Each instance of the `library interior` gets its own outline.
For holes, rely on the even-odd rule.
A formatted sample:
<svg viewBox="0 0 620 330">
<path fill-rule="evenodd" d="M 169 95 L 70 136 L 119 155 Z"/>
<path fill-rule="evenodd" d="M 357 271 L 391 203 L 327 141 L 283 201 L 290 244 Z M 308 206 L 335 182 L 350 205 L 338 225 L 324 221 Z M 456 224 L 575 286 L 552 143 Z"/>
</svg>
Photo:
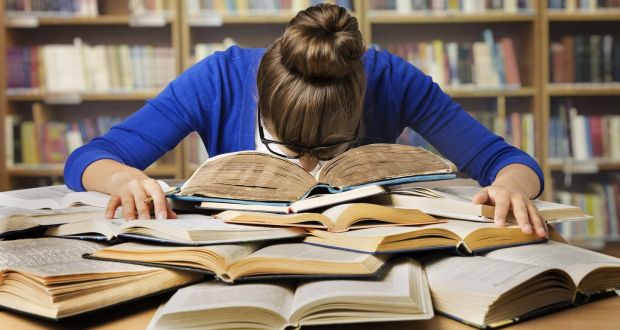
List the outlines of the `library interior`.
<svg viewBox="0 0 620 330">
<path fill-rule="evenodd" d="M 0 0 L 0 275 L 0 324 L 8 329 L 84 328 L 214 329 L 295 327 L 329 329 L 355 324 L 358 329 L 390 328 L 459 329 L 514 326 L 524 329 L 574 328 L 611 329 L 620 325 L 620 105 L 620 0 Z M 64 178 L 71 153 L 112 131 L 140 135 L 118 126 L 136 112 L 156 99 L 192 95 L 167 91 L 187 71 L 234 47 L 264 49 L 276 42 L 299 12 L 327 4 L 341 8 L 356 21 L 365 49 L 397 58 L 432 78 L 432 84 L 492 133 L 537 162 L 545 181 L 541 195 L 531 197 L 548 234 L 544 239 L 522 229 L 518 210 L 509 209 L 505 228 L 496 226 L 499 204 L 476 205 L 471 198 L 483 188 L 408 125 L 393 142 L 366 146 L 362 144 L 324 161 L 320 176 L 304 178 L 307 187 L 288 178 L 303 169 L 279 164 L 287 158 L 259 153 L 257 133 L 257 152 L 209 157 L 207 150 L 221 150 L 194 130 L 144 169 L 144 173 L 158 182 L 162 201 L 177 212 L 178 220 L 158 220 L 129 220 L 119 202 L 114 219 L 103 216 L 115 195 L 66 187 Z M 353 162 L 368 163 L 359 180 L 327 186 L 326 180 L 354 174 Z M 222 89 L 222 94 L 183 100 L 182 107 L 235 94 Z M 299 194 L 280 199 L 277 189 Z M 336 32 L 321 31 L 322 39 Z"/>
</svg>

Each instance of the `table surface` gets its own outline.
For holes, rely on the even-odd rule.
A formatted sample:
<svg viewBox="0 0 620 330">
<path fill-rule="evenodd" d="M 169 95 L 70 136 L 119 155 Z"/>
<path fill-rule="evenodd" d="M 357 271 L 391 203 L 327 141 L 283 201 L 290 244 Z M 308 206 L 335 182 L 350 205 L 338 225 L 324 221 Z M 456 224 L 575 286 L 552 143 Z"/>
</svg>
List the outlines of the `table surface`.
<svg viewBox="0 0 620 330">
<path fill-rule="evenodd" d="M 158 296 L 100 311 L 87 314 L 58 323 L 0 310 L 0 328 L 13 330 L 22 329 L 81 329 L 85 328 L 102 330 L 107 329 L 145 329 L 156 309 L 167 296 Z M 577 307 L 570 308 L 513 325 L 509 329 L 580 330 L 616 329 L 620 328 L 620 296 L 606 298 Z M 442 316 L 436 316 L 432 320 L 418 321 L 344 325 L 338 326 L 304 327 L 304 329 L 357 329 L 361 330 L 370 329 L 446 329 L 475 329 Z"/>
</svg>

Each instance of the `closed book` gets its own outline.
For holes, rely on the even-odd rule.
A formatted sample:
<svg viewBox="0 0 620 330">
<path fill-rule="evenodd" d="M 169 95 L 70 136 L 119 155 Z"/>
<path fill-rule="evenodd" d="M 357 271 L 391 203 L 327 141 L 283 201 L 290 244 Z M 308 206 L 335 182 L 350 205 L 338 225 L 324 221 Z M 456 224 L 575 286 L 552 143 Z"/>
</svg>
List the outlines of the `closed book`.
<svg viewBox="0 0 620 330">
<path fill-rule="evenodd" d="M 565 62 L 565 49 L 563 44 L 559 43 L 552 43 L 551 46 L 552 71 L 552 82 L 557 83 L 564 83 L 569 81 L 566 77 L 566 71 L 567 65 Z"/>
<path fill-rule="evenodd" d="M 614 61 L 613 56 L 613 45 L 614 43 L 612 35 L 604 35 L 603 38 L 602 53 L 603 53 L 602 57 L 603 63 L 602 73 L 604 82 L 612 82 L 613 80 Z M 620 66 L 620 62 L 616 62 L 616 66 Z"/>
<path fill-rule="evenodd" d="M 502 49 L 503 56 L 504 60 L 504 67 L 506 82 L 509 86 L 521 86 L 521 81 L 520 74 L 515 52 L 514 43 L 512 38 L 502 38 L 499 43 Z"/>
<path fill-rule="evenodd" d="M 592 82 L 599 83 L 603 81 L 603 75 L 602 68 L 603 64 L 602 41 L 602 37 L 599 35 L 591 35 L 590 38 L 590 76 L 589 81 Z"/>
<path fill-rule="evenodd" d="M 562 45 L 563 43 L 565 54 L 565 67 L 563 70 L 565 74 L 565 82 L 572 83 L 576 82 L 575 73 L 575 38 L 572 36 L 564 36 L 561 40 Z"/>
</svg>

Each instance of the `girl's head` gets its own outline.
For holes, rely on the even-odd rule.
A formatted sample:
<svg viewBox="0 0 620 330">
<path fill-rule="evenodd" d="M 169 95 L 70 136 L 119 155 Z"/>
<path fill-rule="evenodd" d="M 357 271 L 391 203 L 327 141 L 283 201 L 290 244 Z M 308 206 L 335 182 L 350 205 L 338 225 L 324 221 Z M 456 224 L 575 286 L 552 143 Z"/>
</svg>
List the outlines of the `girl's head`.
<svg viewBox="0 0 620 330">
<path fill-rule="evenodd" d="M 358 27 L 357 20 L 343 8 L 334 5 L 322 4 L 299 12 L 289 23 L 283 35 L 268 48 L 260 63 L 257 77 L 258 93 L 258 105 L 263 125 L 277 140 L 287 144 L 307 148 L 337 145 L 333 148 L 323 148 L 315 155 L 306 155 L 300 159 L 303 166 L 305 158 L 329 158 L 347 149 L 354 138 L 360 126 L 366 84 L 362 59 L 365 49 L 365 45 Z M 288 148 L 289 154 L 295 154 L 294 148 Z"/>
</svg>

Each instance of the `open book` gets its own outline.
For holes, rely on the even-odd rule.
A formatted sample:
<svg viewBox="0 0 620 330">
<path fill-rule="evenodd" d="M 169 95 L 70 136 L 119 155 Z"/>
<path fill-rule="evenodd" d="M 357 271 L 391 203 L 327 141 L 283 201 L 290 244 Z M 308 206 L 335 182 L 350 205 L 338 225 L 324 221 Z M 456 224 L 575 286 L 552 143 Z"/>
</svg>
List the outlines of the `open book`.
<svg viewBox="0 0 620 330">
<path fill-rule="evenodd" d="M 0 206 L 21 208 L 34 210 L 39 209 L 56 209 L 67 208 L 79 205 L 87 205 L 105 208 L 109 200 L 109 196 L 105 194 L 93 191 L 87 192 L 75 192 L 63 185 L 58 185 L 54 186 L 50 186 L 27 189 L 0 192 Z"/>
<path fill-rule="evenodd" d="M 320 213 L 273 214 L 269 213 L 255 212 L 225 211 L 215 216 L 227 223 L 233 223 L 278 226 L 289 226 L 324 229 L 333 232 L 342 232 L 352 229 L 357 229 L 384 226 L 407 225 L 419 225 L 436 223 L 440 221 L 418 210 L 408 209 L 402 209 L 365 203 L 349 203 L 331 207 Z"/>
<path fill-rule="evenodd" d="M 9 241 L 0 241 L 0 306 L 8 309 L 52 319 L 64 318 L 170 289 L 199 280 L 203 277 L 195 273 L 108 262 L 81 259 L 81 255 L 100 249 L 103 245 L 91 242 L 53 238 L 40 238 Z"/>
<path fill-rule="evenodd" d="M 172 197 L 201 202 L 222 202 L 242 204 L 259 204 L 289 206 L 293 203 L 310 197 L 317 194 L 335 194 L 353 190 L 370 185 L 390 185 L 412 182 L 447 179 L 454 178 L 453 165 L 441 157 L 421 148 L 394 144 L 372 144 L 349 150 L 327 162 L 314 177 L 299 166 L 283 158 L 269 154 L 253 151 L 246 151 L 212 157 L 200 166 L 181 188 L 180 193 Z M 322 198 L 320 202 L 314 201 L 312 207 L 326 206 L 344 201 L 330 202 L 330 198 Z"/>
<path fill-rule="evenodd" d="M 395 262 L 392 268 L 377 280 L 332 280 L 301 282 L 297 285 L 281 283 L 247 284 L 228 286 L 218 283 L 202 283 L 181 289 L 174 294 L 170 300 L 158 309 L 147 329 L 211 329 L 226 324 L 246 329 L 284 329 L 290 327 L 298 328 L 302 325 L 310 325 L 409 320 L 429 319 L 434 316 L 426 278 L 423 270 L 417 261 L 409 258 L 402 258 Z"/>
<path fill-rule="evenodd" d="M 495 207 L 483 204 L 477 205 L 472 203 L 473 196 L 482 188 L 469 186 L 447 186 L 434 188 L 411 187 L 396 189 L 387 194 L 371 197 L 370 202 L 402 208 L 418 209 L 426 213 L 436 216 L 475 221 L 492 222 L 494 217 Z M 576 206 L 567 205 L 536 200 L 534 202 L 544 220 L 548 222 L 587 220 L 593 218 L 584 213 L 582 209 Z M 516 222 L 511 211 L 506 220 Z"/>
<path fill-rule="evenodd" d="M 215 245 L 192 247 L 159 246 L 136 243 L 123 243 L 98 250 L 85 257 L 96 259 L 135 263 L 163 267 L 172 267 L 209 273 L 215 273 L 217 279 L 227 282 L 233 282 L 241 278 L 245 279 L 306 277 L 313 278 L 348 277 L 373 277 L 379 274 L 388 257 L 330 249 L 301 243 L 291 243 L 277 244 L 264 247 L 258 244 Z"/>
<path fill-rule="evenodd" d="M 277 228 L 228 224 L 208 216 L 191 214 L 180 214 L 178 219 L 162 220 L 134 220 L 130 221 L 116 220 L 90 220 L 70 223 L 47 229 L 45 234 L 49 236 L 61 236 L 69 238 L 74 238 L 109 241 L 116 237 L 120 237 L 126 239 L 169 244 L 190 245 L 220 244 L 237 242 L 258 241 L 293 238 L 305 236 L 305 231 L 300 228 Z"/>
<path fill-rule="evenodd" d="M 74 207 L 50 210 L 46 209 L 34 210 L 10 207 L 0 207 L 0 239 L 15 238 L 22 238 L 31 235 L 37 236 L 43 233 L 46 229 L 50 227 L 68 223 L 91 220 L 101 220 L 105 219 L 104 212 L 102 208 L 89 206 L 74 206 Z"/>
<path fill-rule="evenodd" d="M 456 248 L 463 254 L 477 254 L 481 252 L 510 246 L 541 242 L 546 240 L 534 234 L 524 234 L 518 226 L 498 227 L 491 223 L 485 223 L 445 219 L 445 222 L 417 227 L 380 227 L 356 230 L 343 233 L 332 233 L 321 230 L 311 229 L 304 242 L 316 245 L 368 253 L 391 253 L 437 249 Z"/>
<path fill-rule="evenodd" d="M 620 259 L 561 243 L 550 241 L 545 244 L 530 245 L 498 250 L 489 253 L 484 257 L 456 257 L 434 256 L 423 259 L 427 273 L 434 305 L 436 310 L 453 318 L 478 327 L 496 327 L 554 310 L 572 304 L 584 302 L 582 294 L 590 295 L 605 290 L 620 287 Z"/>
</svg>

